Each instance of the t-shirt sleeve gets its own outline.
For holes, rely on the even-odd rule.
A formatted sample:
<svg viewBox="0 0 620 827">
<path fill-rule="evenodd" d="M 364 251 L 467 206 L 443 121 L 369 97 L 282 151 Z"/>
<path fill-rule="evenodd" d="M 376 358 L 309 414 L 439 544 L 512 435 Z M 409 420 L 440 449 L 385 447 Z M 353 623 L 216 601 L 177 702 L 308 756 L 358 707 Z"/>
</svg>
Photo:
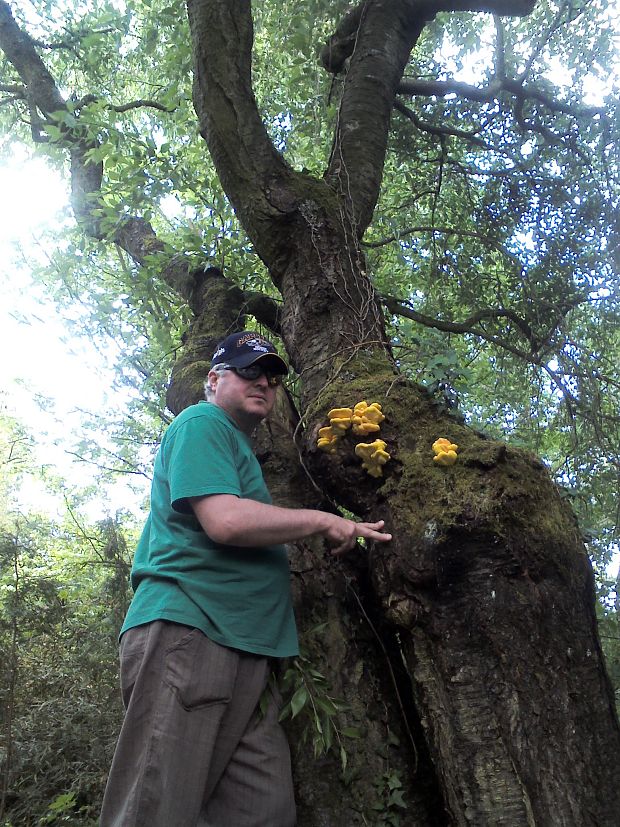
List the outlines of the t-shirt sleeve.
<svg viewBox="0 0 620 827">
<path fill-rule="evenodd" d="M 168 467 L 171 507 L 181 513 L 192 513 L 187 498 L 217 494 L 231 494 L 237 496 L 241 496 L 241 485 L 236 461 L 237 449 L 232 433 L 222 422 L 206 417 L 195 417 L 180 425 L 168 447 L 165 460 Z"/>
</svg>

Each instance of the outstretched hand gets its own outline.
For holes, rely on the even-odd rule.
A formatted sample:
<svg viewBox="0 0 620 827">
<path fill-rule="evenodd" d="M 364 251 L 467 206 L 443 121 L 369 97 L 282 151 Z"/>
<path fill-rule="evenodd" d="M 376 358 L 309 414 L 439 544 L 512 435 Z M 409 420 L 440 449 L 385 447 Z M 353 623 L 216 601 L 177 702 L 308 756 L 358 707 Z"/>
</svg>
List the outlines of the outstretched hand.
<svg viewBox="0 0 620 827">
<path fill-rule="evenodd" d="M 378 542 L 389 542 L 392 538 L 391 534 L 380 531 L 384 525 L 383 520 L 373 523 L 357 522 L 333 515 L 334 520 L 323 534 L 332 547 L 331 554 L 339 556 L 353 549 L 359 537 Z"/>
<path fill-rule="evenodd" d="M 218 494 L 190 498 L 190 503 L 205 533 L 217 543 L 242 547 L 266 546 L 294 542 L 307 537 L 319 535 L 325 537 L 334 555 L 341 555 L 354 548 L 358 538 L 379 542 L 389 542 L 393 535 L 381 531 L 385 521 L 372 522 L 358 522 L 321 510 L 284 508 L 226 494 Z"/>
</svg>

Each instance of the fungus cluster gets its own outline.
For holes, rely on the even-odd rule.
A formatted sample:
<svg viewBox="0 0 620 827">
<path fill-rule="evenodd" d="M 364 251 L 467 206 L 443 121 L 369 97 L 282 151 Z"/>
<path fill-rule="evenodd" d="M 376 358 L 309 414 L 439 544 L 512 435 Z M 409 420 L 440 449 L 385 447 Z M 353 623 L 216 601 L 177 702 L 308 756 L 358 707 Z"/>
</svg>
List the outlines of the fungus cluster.
<svg viewBox="0 0 620 827">
<path fill-rule="evenodd" d="M 381 405 L 375 402 L 368 405 L 365 400 L 356 404 L 353 410 L 353 414 L 351 419 L 353 432 L 357 435 L 365 436 L 370 433 L 374 433 L 380 431 L 380 423 L 386 418 L 381 410 Z"/>
<path fill-rule="evenodd" d="M 337 443 L 351 425 L 352 413 L 352 408 L 336 408 L 329 411 L 328 416 L 330 425 L 319 430 L 317 446 L 321 449 L 329 453 L 335 453 Z"/>
<path fill-rule="evenodd" d="M 357 436 L 365 436 L 369 434 L 379 432 L 381 422 L 386 418 L 381 410 L 381 404 L 374 402 L 369 404 L 365 401 L 361 401 L 353 408 L 334 408 L 328 412 L 329 426 L 319 429 L 317 445 L 320 449 L 330 453 L 335 453 L 339 441 L 349 429 Z M 373 477 L 382 477 L 382 466 L 390 459 L 390 455 L 386 450 L 387 444 L 380 438 L 371 443 L 358 443 L 355 449 L 355 454 L 362 459 L 362 467 Z"/>
<path fill-rule="evenodd" d="M 435 463 L 442 466 L 450 466 L 455 464 L 457 460 L 457 455 L 458 445 L 445 438 L 439 438 L 433 443 L 432 448 L 435 455 L 433 458 Z"/>
<path fill-rule="evenodd" d="M 382 476 L 382 466 L 390 459 L 390 455 L 386 450 L 387 444 L 382 439 L 377 439 L 372 443 L 360 443 L 355 447 L 355 454 L 362 458 L 362 467 L 366 470 L 368 474 L 376 478 Z"/>
</svg>

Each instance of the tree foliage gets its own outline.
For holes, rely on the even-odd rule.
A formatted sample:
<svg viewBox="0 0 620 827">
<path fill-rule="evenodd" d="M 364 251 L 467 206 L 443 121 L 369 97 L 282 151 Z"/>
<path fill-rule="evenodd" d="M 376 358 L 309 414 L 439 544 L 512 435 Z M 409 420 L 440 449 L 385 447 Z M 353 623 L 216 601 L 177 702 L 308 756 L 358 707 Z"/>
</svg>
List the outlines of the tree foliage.
<svg viewBox="0 0 620 827">
<path fill-rule="evenodd" d="M 384 299 L 399 362 L 413 376 L 459 402 L 465 414 L 544 453 L 568 486 L 578 490 L 601 478 L 596 495 L 582 497 L 579 505 L 590 512 L 606 491 L 618 489 L 617 277 L 620 230 L 617 225 L 617 90 L 609 80 L 616 20 L 605 4 L 540 4 L 524 19 L 441 13 L 424 30 L 407 65 L 396 102 L 379 204 L 363 242 L 375 284 Z M 69 228 L 42 274 L 59 301 L 84 307 L 76 326 L 119 341 L 123 358 L 121 376 L 143 391 L 154 382 L 149 409 L 161 409 L 162 387 L 188 318 L 184 305 L 161 277 L 161 255 L 184 258 L 190 268 L 216 263 L 245 291 L 274 292 L 228 204 L 199 136 L 191 103 L 191 61 L 189 37 L 181 3 L 94 3 L 84 6 L 56 3 L 12 10 L 51 74 L 57 109 L 42 111 L 29 95 L 18 70 L 4 57 L 2 117 L 7 151 L 14 140 L 37 141 L 37 150 L 64 169 L 75 139 L 85 135 L 87 169 L 106 164 L 97 205 L 97 241 L 83 234 L 84 224 Z M 317 2 L 300 14 L 294 5 L 263 3 L 255 10 L 253 64 L 255 92 L 268 133 L 292 167 L 320 174 L 328 158 L 344 74 L 326 74 L 316 57 L 346 5 Z M 151 222 L 164 248 L 138 262 L 117 245 L 119 225 L 130 214 Z M 274 50 L 271 38 L 287 19 L 286 47 Z"/>
<path fill-rule="evenodd" d="M 120 717 L 116 672 L 116 635 L 129 601 L 128 577 L 130 558 L 125 532 L 136 537 L 129 520 L 111 519 L 90 526 L 81 513 L 80 502 L 65 490 L 64 517 L 52 518 L 31 508 L 28 512 L 14 500 L 21 481 L 38 477 L 33 457 L 27 450 L 30 439 L 25 429 L 7 416 L 0 423 L 0 456 L 6 488 L 0 499 L 0 791 L 0 823 L 16 825 L 56 823 L 95 824 L 105 773 L 101 769 L 109 763 Z"/>
</svg>

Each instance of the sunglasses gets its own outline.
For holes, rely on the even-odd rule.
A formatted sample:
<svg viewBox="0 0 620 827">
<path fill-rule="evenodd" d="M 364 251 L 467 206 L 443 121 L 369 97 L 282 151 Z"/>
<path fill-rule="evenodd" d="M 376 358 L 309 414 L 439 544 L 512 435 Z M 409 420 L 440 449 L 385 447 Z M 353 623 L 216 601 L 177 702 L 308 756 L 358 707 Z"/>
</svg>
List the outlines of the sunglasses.
<svg viewBox="0 0 620 827">
<path fill-rule="evenodd" d="M 270 387 L 276 387 L 282 384 L 283 376 L 280 374 L 274 373 L 258 365 L 254 364 L 246 367 L 235 367 L 228 365 L 223 365 L 222 368 L 233 372 L 241 378 L 248 381 L 252 381 L 264 375 Z"/>
</svg>

